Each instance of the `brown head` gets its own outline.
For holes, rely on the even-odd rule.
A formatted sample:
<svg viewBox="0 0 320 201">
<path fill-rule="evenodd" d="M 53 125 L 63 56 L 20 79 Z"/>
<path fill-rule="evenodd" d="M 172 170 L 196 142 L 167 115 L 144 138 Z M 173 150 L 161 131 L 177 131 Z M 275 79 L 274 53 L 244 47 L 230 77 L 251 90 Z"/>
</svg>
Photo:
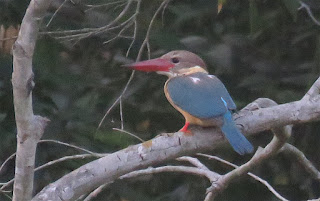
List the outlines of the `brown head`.
<svg viewBox="0 0 320 201">
<path fill-rule="evenodd" d="M 135 70 L 149 72 L 154 71 L 160 74 L 163 74 L 171 77 L 182 74 L 187 74 L 195 72 L 207 72 L 207 68 L 205 63 L 200 57 L 193 53 L 188 51 L 180 50 L 176 50 L 165 54 L 161 57 L 149 60 L 139 62 L 127 65 L 124 65 Z"/>
</svg>

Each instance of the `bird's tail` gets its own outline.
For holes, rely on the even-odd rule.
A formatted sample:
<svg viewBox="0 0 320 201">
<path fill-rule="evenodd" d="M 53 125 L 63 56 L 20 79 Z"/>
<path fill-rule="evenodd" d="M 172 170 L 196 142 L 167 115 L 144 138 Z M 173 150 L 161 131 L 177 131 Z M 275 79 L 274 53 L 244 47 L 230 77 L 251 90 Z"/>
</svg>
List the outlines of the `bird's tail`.
<svg viewBox="0 0 320 201">
<path fill-rule="evenodd" d="M 232 116 L 230 111 L 226 111 L 228 112 L 223 116 L 224 118 L 224 124 L 221 129 L 223 132 L 225 136 L 235 151 L 241 155 L 245 155 L 244 154 L 253 152 L 254 149 L 252 145 L 239 130 L 236 126 L 235 122 L 233 121 Z"/>
</svg>

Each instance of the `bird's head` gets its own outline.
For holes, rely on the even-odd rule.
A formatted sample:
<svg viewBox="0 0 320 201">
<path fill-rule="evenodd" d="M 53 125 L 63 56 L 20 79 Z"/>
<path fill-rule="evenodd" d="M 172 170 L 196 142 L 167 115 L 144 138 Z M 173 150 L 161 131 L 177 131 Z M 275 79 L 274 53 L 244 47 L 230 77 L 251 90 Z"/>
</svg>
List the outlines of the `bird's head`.
<svg viewBox="0 0 320 201">
<path fill-rule="evenodd" d="M 198 56 L 192 52 L 180 50 L 175 50 L 177 51 L 172 51 L 158 58 L 147 60 L 126 65 L 124 66 L 131 68 L 135 70 L 147 72 L 156 72 L 159 74 L 163 74 L 169 77 L 173 77 L 179 75 L 186 74 L 190 74 L 196 72 L 207 72 L 207 67 L 203 60 Z"/>
</svg>

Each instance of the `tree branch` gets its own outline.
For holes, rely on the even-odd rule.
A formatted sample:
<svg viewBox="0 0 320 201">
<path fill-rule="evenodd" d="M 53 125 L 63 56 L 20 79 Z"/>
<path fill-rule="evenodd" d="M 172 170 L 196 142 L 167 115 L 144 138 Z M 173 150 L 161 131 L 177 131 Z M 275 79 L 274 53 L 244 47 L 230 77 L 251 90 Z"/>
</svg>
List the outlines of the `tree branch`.
<svg viewBox="0 0 320 201">
<path fill-rule="evenodd" d="M 164 166 L 155 168 L 150 167 L 146 169 L 134 171 L 120 177 L 120 179 L 125 179 L 139 176 L 148 174 L 152 174 L 166 172 L 181 172 L 189 174 L 197 175 L 206 177 L 207 178 L 211 181 L 209 182 L 213 182 L 217 180 L 222 176 L 218 174 L 209 170 L 207 170 L 200 168 L 196 167 L 180 166 Z"/>
<path fill-rule="evenodd" d="M 312 11 L 311 10 L 310 6 L 303 2 L 304 1 L 299 1 L 300 5 L 301 6 L 297 9 L 300 10 L 304 8 L 307 12 L 312 21 L 317 25 L 320 26 L 320 21 L 317 20 L 314 15 Z"/>
<path fill-rule="evenodd" d="M 274 131 L 274 137 L 270 143 L 264 148 L 259 148 L 253 157 L 246 163 L 228 173 L 224 175 L 217 181 L 213 183 L 211 187 L 207 190 L 208 193 L 206 198 L 205 201 L 209 201 L 214 200 L 215 197 L 221 192 L 235 179 L 246 174 L 252 169 L 263 161 L 269 158 L 277 153 L 283 146 L 285 144 L 291 133 L 291 126 L 286 126 L 282 128 L 273 129 Z"/>
<path fill-rule="evenodd" d="M 317 180 L 320 180 L 320 173 L 317 169 L 312 163 L 312 162 L 307 159 L 303 152 L 302 152 L 294 146 L 289 144 L 285 144 L 280 151 L 283 152 L 283 153 L 291 156 L 290 158 L 297 160 L 297 163 L 298 161 L 312 177 L 313 178 Z"/>
<path fill-rule="evenodd" d="M 13 91 L 15 115 L 17 128 L 17 149 L 15 175 L 15 180 L 13 194 L 13 200 L 15 201 L 30 200 L 32 195 L 33 187 L 34 165 L 37 142 L 39 141 L 44 131 L 45 126 L 49 120 L 40 116 L 36 116 L 33 114 L 32 101 L 32 90 L 34 86 L 32 67 L 32 58 L 41 20 L 43 18 L 50 3 L 50 0 L 32 0 L 23 19 L 18 37 L 13 47 L 13 72 L 12 77 Z"/>
<path fill-rule="evenodd" d="M 264 180 L 258 176 L 250 172 L 247 174 L 264 185 L 269 189 L 269 191 L 273 193 L 279 200 L 284 201 L 288 201 L 288 200 L 280 195 L 266 180 Z M 212 156 L 207 154 L 198 153 L 197 155 L 207 157 L 207 158 L 216 160 L 228 165 L 234 168 L 238 168 L 240 167 L 236 165 L 223 159 L 216 156 Z"/>
<path fill-rule="evenodd" d="M 181 156 L 188 155 L 193 153 L 212 150 L 226 142 L 219 128 L 209 128 L 191 127 L 192 136 L 187 136 L 180 132 L 173 134 L 163 134 L 153 139 L 143 143 L 131 146 L 89 163 L 79 168 L 59 179 L 42 190 L 33 200 L 73 200 L 105 183 L 111 182 L 123 175 L 138 169 L 146 168 L 152 165 L 163 163 Z M 247 134 L 257 133 L 271 128 L 282 127 L 286 125 L 302 123 L 310 121 L 317 121 L 320 117 L 320 99 L 314 98 L 311 100 L 302 100 L 290 103 L 264 108 L 257 108 L 250 112 L 247 107 L 239 112 L 237 115 L 236 123 L 242 127 L 242 131 Z M 252 104 L 266 99 L 259 99 Z M 319 94 L 313 96 L 319 98 Z"/>
</svg>

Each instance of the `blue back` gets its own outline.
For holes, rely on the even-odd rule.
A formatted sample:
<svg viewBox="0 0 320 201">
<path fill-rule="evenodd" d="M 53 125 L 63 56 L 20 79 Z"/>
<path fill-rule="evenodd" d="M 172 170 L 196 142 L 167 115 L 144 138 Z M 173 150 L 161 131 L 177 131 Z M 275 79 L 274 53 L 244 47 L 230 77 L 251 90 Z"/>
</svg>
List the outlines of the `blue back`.
<svg viewBox="0 0 320 201">
<path fill-rule="evenodd" d="M 174 104 L 190 114 L 198 118 L 205 119 L 221 116 L 227 112 L 227 110 L 231 110 L 236 109 L 236 106 L 222 82 L 215 76 L 200 72 L 199 72 L 188 75 L 184 75 L 175 77 L 170 79 L 167 83 L 167 90 Z M 221 98 L 225 100 L 227 107 L 225 105 Z"/>
</svg>

